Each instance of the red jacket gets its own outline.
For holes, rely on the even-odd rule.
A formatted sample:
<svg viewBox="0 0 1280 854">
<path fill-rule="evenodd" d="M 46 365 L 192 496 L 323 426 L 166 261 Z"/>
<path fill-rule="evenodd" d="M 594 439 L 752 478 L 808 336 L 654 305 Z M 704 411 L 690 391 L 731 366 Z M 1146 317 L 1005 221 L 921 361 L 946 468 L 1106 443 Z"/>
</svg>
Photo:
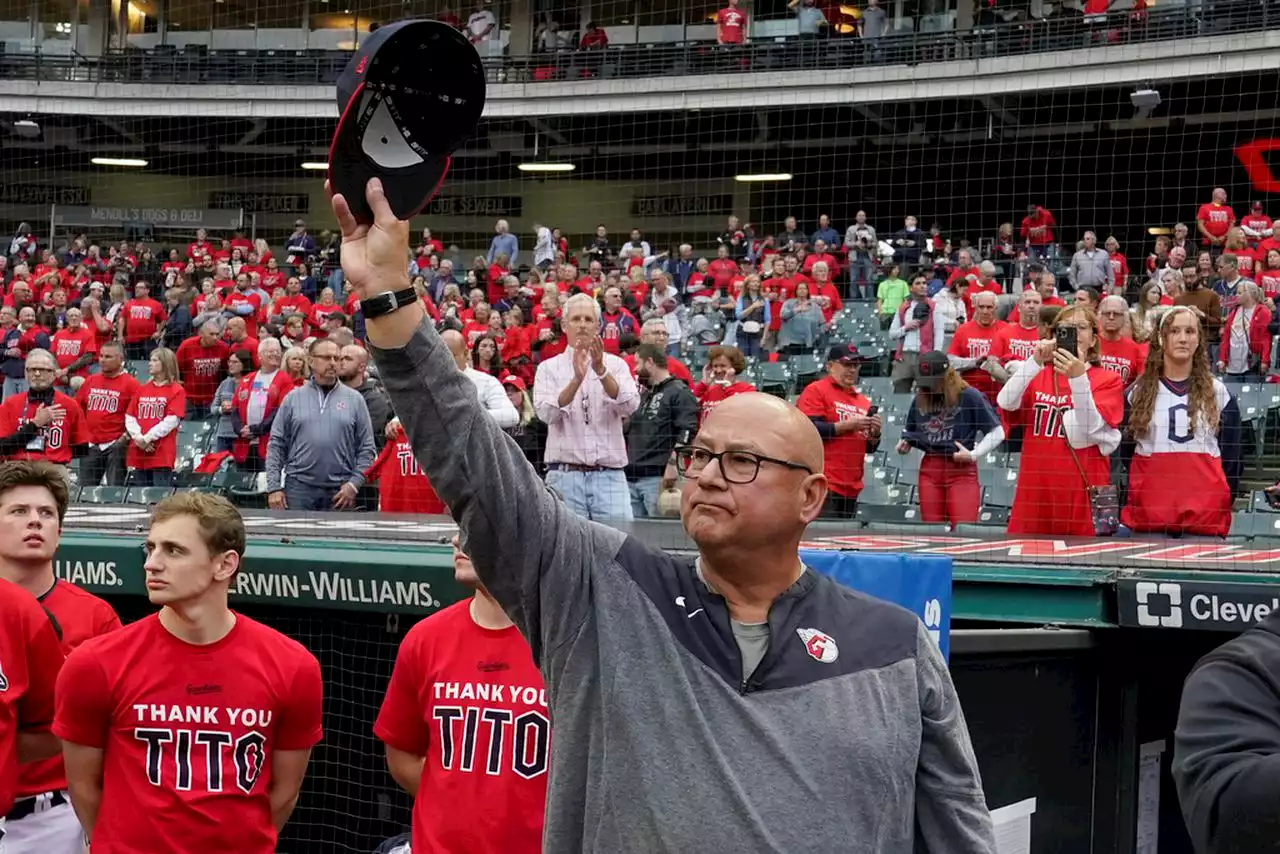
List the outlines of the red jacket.
<svg viewBox="0 0 1280 854">
<path fill-rule="evenodd" d="M 294 380 L 281 368 L 276 372 L 268 389 L 263 418 L 263 423 L 267 423 L 286 395 L 295 388 Z M 234 400 L 240 425 L 247 424 L 249 404 L 256 370 L 244 376 L 237 387 Z M 233 442 L 232 454 L 238 465 L 247 461 L 251 440 L 237 436 Z M 260 459 L 265 460 L 269 441 L 269 429 L 257 437 L 257 452 Z"/>
<path fill-rule="evenodd" d="M 1272 345 L 1268 328 L 1272 315 L 1265 305 L 1258 305 L 1249 322 L 1248 335 L 1249 349 L 1251 354 L 1259 359 L 1259 370 L 1265 374 L 1270 366 L 1271 349 Z M 1222 336 L 1218 361 L 1229 365 L 1231 338 L 1230 331 L 1240 309 L 1237 305 L 1228 315 L 1222 327 Z"/>
</svg>

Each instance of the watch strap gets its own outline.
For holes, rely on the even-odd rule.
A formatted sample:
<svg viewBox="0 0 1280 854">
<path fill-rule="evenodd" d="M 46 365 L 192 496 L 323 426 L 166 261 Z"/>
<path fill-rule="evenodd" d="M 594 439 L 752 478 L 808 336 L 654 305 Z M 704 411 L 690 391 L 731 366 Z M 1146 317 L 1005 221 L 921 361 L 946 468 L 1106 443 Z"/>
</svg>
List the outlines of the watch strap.
<svg viewBox="0 0 1280 854">
<path fill-rule="evenodd" d="M 385 291 L 361 302 L 361 309 L 366 319 L 379 317 L 390 313 L 415 301 L 418 297 L 417 292 L 410 287 L 396 291 Z"/>
</svg>

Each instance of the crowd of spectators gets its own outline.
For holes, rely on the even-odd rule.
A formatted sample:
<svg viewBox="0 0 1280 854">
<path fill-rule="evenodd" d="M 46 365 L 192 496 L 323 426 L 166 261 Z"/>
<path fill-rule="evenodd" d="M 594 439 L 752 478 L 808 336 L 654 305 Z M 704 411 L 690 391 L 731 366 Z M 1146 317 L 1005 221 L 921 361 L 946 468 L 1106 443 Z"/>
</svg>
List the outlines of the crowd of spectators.
<svg viewBox="0 0 1280 854">
<path fill-rule="evenodd" d="M 826 365 L 826 375 L 802 389 L 796 402 L 824 435 L 832 492 L 825 515 L 845 519 L 855 515 L 867 456 L 878 451 L 883 412 L 858 386 L 868 358 L 839 328 L 851 305 L 873 306 L 894 393 L 916 393 L 897 452 L 924 451 L 918 499 L 927 521 L 972 522 L 979 508 L 973 461 L 996 446 L 1020 452 L 1025 473 L 1062 443 L 1090 487 L 1111 482 L 1104 457 L 1120 458 L 1124 395 L 1143 377 L 1173 307 L 1193 312 L 1212 383 L 1261 382 L 1269 372 L 1280 282 L 1280 243 L 1259 204 L 1238 218 L 1218 188 L 1193 219 L 1159 236 L 1147 257 L 1129 262 L 1115 236 L 1084 229 L 1072 248 L 1053 212 L 1036 203 L 976 246 L 907 215 L 897 230 L 878 230 L 864 210 L 842 229 L 820 214 L 806 230 L 790 216 L 770 235 L 731 216 L 703 254 L 687 243 L 660 251 L 633 228 L 620 243 L 602 224 L 583 247 L 571 247 L 558 229 L 535 222 L 526 242 L 500 219 L 487 250 L 468 266 L 427 229 L 407 262 L 414 287 L 491 413 L 575 511 L 595 519 L 664 515 L 663 494 L 679 478 L 678 453 L 708 410 L 731 395 L 751 390 L 749 365 L 805 357 Z M 360 305 L 344 290 L 337 241 L 327 232 L 314 239 L 300 220 L 279 254 L 239 233 L 215 240 L 199 230 L 187 245 L 161 253 L 143 244 L 100 245 L 78 234 L 56 249 L 41 246 L 29 227 L 20 229 L 3 261 L 4 303 L 0 310 L 5 402 L 0 409 L 0 453 L 77 464 L 82 484 L 166 485 L 192 460 L 178 458 L 182 422 L 210 419 L 213 437 L 198 463 L 264 473 L 271 508 L 378 509 L 409 512 L 442 509 L 416 465 L 365 350 Z M 1117 376 L 1072 417 L 1079 366 Z M 1076 333 L 1075 360 L 1065 364 L 1043 345 L 1066 323 Z M 1238 449 L 1221 449 L 1224 483 L 1236 484 Z M 1040 530 L 1016 510 L 1012 529 Z M 1040 374 L 1056 375 L 1062 382 L 1036 392 Z M 1059 533 L 1066 513 L 1043 523 Z M 1104 391 L 1120 404 L 1103 408 Z"/>
</svg>

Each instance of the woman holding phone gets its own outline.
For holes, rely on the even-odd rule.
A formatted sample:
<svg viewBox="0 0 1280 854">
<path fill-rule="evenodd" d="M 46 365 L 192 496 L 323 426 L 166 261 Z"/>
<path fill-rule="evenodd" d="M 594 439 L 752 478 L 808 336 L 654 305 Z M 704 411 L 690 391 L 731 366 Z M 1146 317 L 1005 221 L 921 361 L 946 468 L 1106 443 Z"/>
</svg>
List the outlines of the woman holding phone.
<svg viewBox="0 0 1280 854">
<path fill-rule="evenodd" d="M 1052 326 L 1050 339 L 1039 342 L 1031 358 L 1021 362 L 997 397 L 1000 408 L 1019 415 L 1025 430 L 1017 487 L 1008 530 L 1009 534 L 1042 534 L 1089 537 L 1095 536 L 1089 488 L 1110 485 L 1110 465 L 1107 458 L 1117 449 L 1121 437 L 1119 427 L 1124 415 L 1123 382 L 1120 375 L 1100 367 L 1098 320 L 1093 310 L 1075 304 L 1059 312 Z"/>
<path fill-rule="evenodd" d="M 937 350 L 922 354 L 916 368 L 915 382 L 917 391 L 907 416 L 903 437 L 895 447 L 898 454 L 908 454 L 913 447 L 924 452 L 919 475 L 919 499 L 922 522 L 946 522 L 952 525 L 977 521 L 981 497 L 976 461 L 999 446 L 1004 438 L 1004 430 L 983 393 L 968 385 L 950 365 L 947 355 Z"/>
</svg>

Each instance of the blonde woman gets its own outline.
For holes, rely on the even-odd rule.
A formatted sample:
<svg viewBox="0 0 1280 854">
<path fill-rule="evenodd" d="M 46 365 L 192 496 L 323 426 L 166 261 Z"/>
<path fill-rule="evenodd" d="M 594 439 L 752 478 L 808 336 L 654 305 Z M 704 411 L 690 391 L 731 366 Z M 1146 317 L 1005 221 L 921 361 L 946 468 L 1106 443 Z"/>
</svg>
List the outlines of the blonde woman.
<svg viewBox="0 0 1280 854">
<path fill-rule="evenodd" d="M 127 411 L 124 423 L 130 442 L 125 460 L 131 472 L 130 486 L 172 486 L 176 459 L 178 428 L 185 417 L 186 395 L 181 384 L 176 355 L 167 348 L 157 348 L 151 352 L 149 360 L 150 380 L 136 391 Z"/>
<path fill-rule="evenodd" d="M 302 386 L 310 376 L 309 362 L 306 350 L 298 346 L 289 348 L 284 354 L 282 361 L 282 368 L 289 377 L 295 387 Z"/>
<path fill-rule="evenodd" d="M 1159 313 L 1158 309 L 1163 305 L 1172 305 L 1172 300 L 1166 301 L 1159 282 L 1153 280 L 1148 282 L 1141 288 L 1137 302 L 1130 310 L 1132 328 L 1134 340 L 1141 343 L 1147 341 L 1154 330 Z M 1165 280 L 1176 275 L 1181 293 L 1182 276 L 1180 272 L 1168 272 Z"/>
</svg>

